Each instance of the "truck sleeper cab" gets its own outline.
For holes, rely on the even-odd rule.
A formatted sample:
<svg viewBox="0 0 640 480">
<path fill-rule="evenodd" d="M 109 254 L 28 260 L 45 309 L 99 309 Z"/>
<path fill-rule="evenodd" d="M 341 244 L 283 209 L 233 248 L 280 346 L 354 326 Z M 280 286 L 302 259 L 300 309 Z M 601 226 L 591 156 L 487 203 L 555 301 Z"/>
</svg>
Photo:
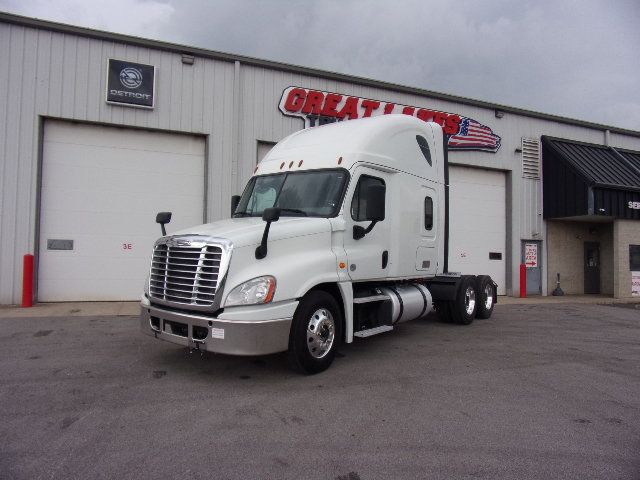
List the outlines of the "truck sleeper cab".
<svg viewBox="0 0 640 480">
<path fill-rule="evenodd" d="M 141 330 L 149 335 L 192 348 L 235 355 L 259 355 L 287 351 L 292 368 L 305 373 L 319 373 L 332 363 L 338 344 L 392 330 L 397 324 L 425 316 L 435 308 L 442 319 L 467 325 L 476 317 L 489 318 L 496 301 L 496 286 L 490 277 L 448 273 L 448 170 L 445 140 L 440 126 L 403 115 L 389 115 L 316 127 L 295 133 L 278 143 L 256 169 L 240 198 L 233 202 L 232 218 L 165 235 L 156 242 L 141 307 Z"/>
</svg>

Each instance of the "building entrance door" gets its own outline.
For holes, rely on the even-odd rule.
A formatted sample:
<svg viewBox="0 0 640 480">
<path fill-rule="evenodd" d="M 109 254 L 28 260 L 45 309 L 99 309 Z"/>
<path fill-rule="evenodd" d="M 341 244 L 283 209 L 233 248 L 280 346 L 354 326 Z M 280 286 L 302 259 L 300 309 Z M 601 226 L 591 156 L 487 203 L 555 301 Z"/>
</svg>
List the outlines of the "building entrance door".
<svg viewBox="0 0 640 480">
<path fill-rule="evenodd" d="M 542 276 L 541 253 L 541 241 L 527 240 L 522 242 L 522 256 L 521 260 L 526 266 L 526 278 L 527 286 L 526 290 L 527 295 L 540 295 L 542 292 Z"/>
<path fill-rule="evenodd" d="M 600 294 L 600 247 L 599 242 L 584 242 L 584 294 Z"/>
</svg>

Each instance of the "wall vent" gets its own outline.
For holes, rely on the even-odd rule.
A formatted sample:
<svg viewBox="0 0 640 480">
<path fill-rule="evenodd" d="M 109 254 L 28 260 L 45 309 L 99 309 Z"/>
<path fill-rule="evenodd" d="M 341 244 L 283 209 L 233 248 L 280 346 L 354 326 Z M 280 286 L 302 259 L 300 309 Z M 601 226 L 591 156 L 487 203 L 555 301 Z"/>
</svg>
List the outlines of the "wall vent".
<svg viewBox="0 0 640 480">
<path fill-rule="evenodd" d="M 528 138 L 522 137 L 522 174 L 523 178 L 540 179 L 540 143 L 538 139 Z"/>
</svg>

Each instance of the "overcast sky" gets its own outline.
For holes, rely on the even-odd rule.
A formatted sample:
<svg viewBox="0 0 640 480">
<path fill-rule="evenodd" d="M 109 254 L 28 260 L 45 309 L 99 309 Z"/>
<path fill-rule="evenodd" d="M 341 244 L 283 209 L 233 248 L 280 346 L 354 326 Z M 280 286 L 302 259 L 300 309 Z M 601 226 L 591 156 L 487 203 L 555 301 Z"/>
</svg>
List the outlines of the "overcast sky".
<svg viewBox="0 0 640 480">
<path fill-rule="evenodd" d="M 459 0 L 455 3 L 439 0 L 254 0 L 0 0 L 0 10 L 55 21 L 339 72 L 626 128 L 640 130 L 640 0 L 540 0 L 525 2 L 506 0 Z"/>
</svg>

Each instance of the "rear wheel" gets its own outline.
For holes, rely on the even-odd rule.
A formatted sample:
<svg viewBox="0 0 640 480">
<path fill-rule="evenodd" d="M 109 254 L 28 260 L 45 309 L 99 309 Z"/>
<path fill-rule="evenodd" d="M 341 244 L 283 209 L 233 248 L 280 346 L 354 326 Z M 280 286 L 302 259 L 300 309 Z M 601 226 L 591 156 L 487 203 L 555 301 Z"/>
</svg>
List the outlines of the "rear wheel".
<svg viewBox="0 0 640 480">
<path fill-rule="evenodd" d="M 463 276 L 461 280 L 455 301 L 449 302 L 449 307 L 451 310 L 451 317 L 455 323 L 466 325 L 472 323 L 475 317 L 478 304 L 477 299 L 478 298 L 475 277 L 471 276 Z"/>
<path fill-rule="evenodd" d="M 495 303 L 494 301 L 495 289 L 495 284 L 489 276 L 484 275 L 482 276 L 478 276 L 476 281 L 478 294 L 478 303 L 476 317 L 482 319 L 487 319 L 491 317 Z"/>
<path fill-rule="evenodd" d="M 288 357 L 290 366 L 295 370 L 307 374 L 318 373 L 327 369 L 334 360 L 336 350 L 340 342 L 342 333 L 342 320 L 340 310 L 333 296 L 323 291 L 312 291 L 303 297 L 295 312 L 290 334 Z"/>
</svg>

